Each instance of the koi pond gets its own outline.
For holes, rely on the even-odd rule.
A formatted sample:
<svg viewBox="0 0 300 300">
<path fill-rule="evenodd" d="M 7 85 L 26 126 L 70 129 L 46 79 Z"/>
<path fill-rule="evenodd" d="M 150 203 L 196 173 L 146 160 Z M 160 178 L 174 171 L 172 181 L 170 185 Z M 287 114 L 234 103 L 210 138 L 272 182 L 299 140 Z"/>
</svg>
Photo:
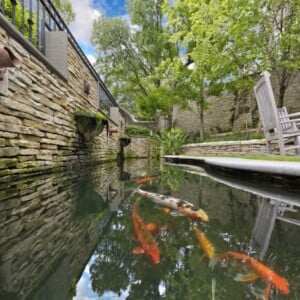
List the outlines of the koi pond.
<svg viewBox="0 0 300 300">
<path fill-rule="evenodd" d="M 205 299 L 300 299 L 300 188 L 252 179 L 231 176 L 190 166 L 179 166 L 144 160 L 128 160 L 121 167 L 110 163 L 95 166 L 91 169 L 27 178 L 10 183 L 0 183 L 0 299 L 56 300 L 139 299 Z"/>
</svg>

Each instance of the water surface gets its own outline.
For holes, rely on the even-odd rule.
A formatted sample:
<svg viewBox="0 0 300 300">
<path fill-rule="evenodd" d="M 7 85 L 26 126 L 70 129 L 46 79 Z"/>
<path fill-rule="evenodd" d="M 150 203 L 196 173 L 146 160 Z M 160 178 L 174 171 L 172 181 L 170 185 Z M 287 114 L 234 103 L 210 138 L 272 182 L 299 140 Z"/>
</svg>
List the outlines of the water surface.
<svg viewBox="0 0 300 300">
<path fill-rule="evenodd" d="M 245 253 L 262 262 L 288 280 L 290 287 L 290 295 L 283 295 L 273 288 L 269 299 L 300 299 L 300 244 L 299 240 L 300 226 L 300 190 L 295 187 L 282 186 L 272 183 L 262 183 L 245 178 L 234 178 L 211 172 L 207 173 L 166 165 L 153 164 L 143 160 L 127 162 L 121 169 L 114 164 L 104 164 L 91 170 L 29 179 L 10 184 L 3 184 L 1 195 L 0 284 L 0 299 L 71 299 L 75 300 L 96 299 L 212 299 L 212 282 L 216 282 L 214 299 L 256 299 L 257 295 L 261 295 L 266 286 L 265 282 L 259 279 L 252 282 L 238 282 L 233 278 L 248 271 L 239 264 L 232 265 L 217 264 L 212 269 L 194 234 L 193 226 L 198 226 L 213 245 L 217 254 L 232 251 Z M 140 177 L 158 175 L 158 179 L 141 186 L 145 190 L 172 196 L 189 201 L 205 210 L 211 219 L 207 223 L 192 221 L 176 212 L 166 213 L 148 199 L 134 193 L 136 186 L 134 180 Z M 160 249 L 161 259 L 160 264 L 154 265 L 146 255 L 133 255 L 133 250 L 138 244 L 134 234 L 131 217 L 133 205 L 138 201 L 138 211 L 145 223 L 156 223 L 161 230 L 155 237 Z"/>
</svg>

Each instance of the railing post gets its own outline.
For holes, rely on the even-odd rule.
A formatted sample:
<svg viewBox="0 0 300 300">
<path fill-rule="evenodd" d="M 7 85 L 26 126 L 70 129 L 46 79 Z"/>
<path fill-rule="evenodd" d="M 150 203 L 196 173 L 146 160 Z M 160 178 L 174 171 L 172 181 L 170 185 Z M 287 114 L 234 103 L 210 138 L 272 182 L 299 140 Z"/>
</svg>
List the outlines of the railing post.
<svg viewBox="0 0 300 300">
<path fill-rule="evenodd" d="M 39 19 L 40 17 L 40 1 L 38 0 L 36 0 L 37 11 L 36 26 L 36 40 L 37 38 L 36 43 L 37 46 L 40 50 L 40 27 L 39 29 L 40 23 Z"/>
<path fill-rule="evenodd" d="M 22 12 L 22 20 L 21 31 L 24 35 L 25 31 L 25 10 L 24 5 L 25 7 L 24 2 L 24 0 L 21 0 Z"/>
<path fill-rule="evenodd" d="M 27 21 L 28 22 L 29 30 L 28 29 L 29 33 L 29 39 L 32 43 L 32 27 L 34 23 L 32 19 L 32 0 L 30 0 L 29 3 L 29 17 Z"/>
<path fill-rule="evenodd" d="M 45 14 L 46 14 L 45 10 L 45 6 L 43 4 L 42 7 L 42 18 L 41 25 L 42 23 L 41 28 L 41 49 L 40 49 L 45 55 L 45 25 L 46 19 L 44 18 L 46 18 Z"/>
<path fill-rule="evenodd" d="M 1 12 L 4 16 L 5 14 L 5 0 L 1 0 Z"/>
<path fill-rule="evenodd" d="M 11 2 L 12 7 L 11 5 L 12 18 L 12 22 L 15 26 L 16 22 L 16 20 L 15 16 L 17 1 L 15 0 L 10 0 Z"/>
</svg>

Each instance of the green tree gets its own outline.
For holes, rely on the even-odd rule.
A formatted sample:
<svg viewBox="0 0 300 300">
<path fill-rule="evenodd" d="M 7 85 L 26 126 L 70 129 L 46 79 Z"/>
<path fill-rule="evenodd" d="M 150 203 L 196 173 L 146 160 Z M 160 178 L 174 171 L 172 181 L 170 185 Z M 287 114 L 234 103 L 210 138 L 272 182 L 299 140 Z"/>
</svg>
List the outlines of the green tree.
<svg viewBox="0 0 300 300">
<path fill-rule="evenodd" d="M 135 27 L 130 27 L 128 23 L 122 18 L 115 18 L 109 19 L 102 16 L 95 21 L 93 29 L 93 43 L 96 47 L 98 56 L 96 64 L 96 67 L 103 76 L 106 85 L 109 87 L 113 94 L 123 106 L 132 107 L 137 102 L 136 110 L 143 117 L 149 119 L 154 119 L 156 115 L 157 110 L 161 110 L 165 115 L 170 116 L 172 104 L 179 98 L 172 97 L 172 86 L 165 77 L 166 74 L 158 70 L 161 61 L 165 61 L 167 58 L 171 60 L 178 55 L 178 50 L 175 44 L 169 41 L 170 33 L 164 25 L 163 13 L 161 7 L 163 0 L 151 0 L 147 1 L 139 0 L 128 0 L 128 9 L 132 23 Z"/>
<path fill-rule="evenodd" d="M 66 23 L 66 24 L 70 24 L 75 18 L 75 14 L 73 10 L 72 4 L 70 0 L 52 0 L 52 1 L 54 5 L 59 11 L 61 13 L 62 17 Z"/>
<path fill-rule="evenodd" d="M 223 89 L 228 89 L 238 95 L 242 91 L 252 89 L 254 79 L 252 75 L 258 74 L 266 69 L 275 71 L 278 77 L 280 89 L 279 98 L 282 106 L 285 92 L 299 68 L 300 41 L 297 37 L 299 33 L 299 1 L 293 0 L 269 0 L 265 1 L 259 0 L 248 1 L 238 0 L 219 0 L 215 1 L 191 0 L 173 1 L 172 5 L 166 0 L 164 5 L 169 24 L 174 30 L 172 40 L 180 43 L 187 49 L 187 53 L 196 64 L 195 72 L 202 75 L 203 82 L 208 84 L 209 92 L 214 92 Z"/>
</svg>

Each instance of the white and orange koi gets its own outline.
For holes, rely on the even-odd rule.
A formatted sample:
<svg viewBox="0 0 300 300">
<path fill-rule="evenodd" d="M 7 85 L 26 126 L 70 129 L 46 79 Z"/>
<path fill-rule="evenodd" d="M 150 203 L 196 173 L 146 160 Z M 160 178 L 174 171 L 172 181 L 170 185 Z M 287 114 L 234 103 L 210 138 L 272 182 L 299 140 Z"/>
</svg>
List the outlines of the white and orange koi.
<svg viewBox="0 0 300 300">
<path fill-rule="evenodd" d="M 167 196 L 142 190 L 143 189 L 138 188 L 136 191 L 137 193 L 150 199 L 157 204 L 176 210 L 182 214 L 192 219 L 208 222 L 209 218 L 205 211 L 199 208 L 195 207 L 195 205 L 187 201 L 176 198 L 171 196 Z"/>
</svg>

